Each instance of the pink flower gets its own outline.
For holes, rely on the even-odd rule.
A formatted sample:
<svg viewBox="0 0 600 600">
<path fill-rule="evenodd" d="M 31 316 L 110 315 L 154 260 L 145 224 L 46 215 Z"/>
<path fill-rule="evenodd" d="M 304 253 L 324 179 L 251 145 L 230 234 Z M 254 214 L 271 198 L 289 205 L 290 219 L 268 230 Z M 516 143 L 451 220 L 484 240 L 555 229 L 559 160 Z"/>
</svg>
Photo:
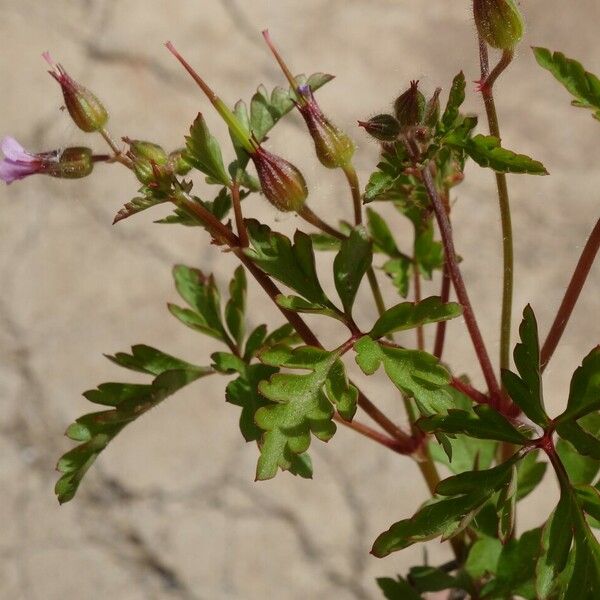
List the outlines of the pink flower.
<svg viewBox="0 0 600 600">
<path fill-rule="evenodd" d="M 93 170 L 94 162 L 108 159 L 108 156 L 93 156 L 91 149 L 84 147 L 73 147 L 36 154 L 28 152 L 12 137 L 5 137 L 0 143 L 0 149 L 5 157 L 0 163 L 0 179 L 8 184 L 34 174 L 40 173 L 59 178 L 68 179 L 77 179 L 88 176 Z"/>
<path fill-rule="evenodd" d="M 59 159 L 57 152 L 52 152 L 41 154 L 34 154 L 27 152 L 14 138 L 6 136 L 0 143 L 0 149 L 5 157 L 0 163 L 0 179 L 8 184 L 34 174 L 40 173 L 46 170 L 49 165 L 57 163 Z"/>
</svg>

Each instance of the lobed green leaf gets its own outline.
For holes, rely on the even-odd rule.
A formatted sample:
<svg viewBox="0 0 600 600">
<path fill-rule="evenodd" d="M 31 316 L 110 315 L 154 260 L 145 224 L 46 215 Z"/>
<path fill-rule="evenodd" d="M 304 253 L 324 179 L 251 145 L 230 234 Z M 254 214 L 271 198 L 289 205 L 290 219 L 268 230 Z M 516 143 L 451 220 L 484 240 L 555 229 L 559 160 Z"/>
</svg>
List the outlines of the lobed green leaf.
<svg viewBox="0 0 600 600">
<path fill-rule="evenodd" d="M 547 49 L 534 46 L 533 51 L 538 64 L 549 71 L 575 98 L 572 103 L 574 106 L 586 108 L 592 110 L 594 118 L 600 119 L 600 79 L 595 75 L 586 71 L 582 64 L 575 60 L 567 57 L 561 52 L 552 52 Z"/>
<path fill-rule="evenodd" d="M 369 334 L 372 338 L 377 339 L 382 337 L 389 333 L 411 329 L 428 324 L 456 318 L 462 314 L 462 307 L 457 303 L 443 303 L 439 297 L 433 296 L 418 302 L 404 302 L 396 305 L 387 310 L 377 321 Z"/>
</svg>

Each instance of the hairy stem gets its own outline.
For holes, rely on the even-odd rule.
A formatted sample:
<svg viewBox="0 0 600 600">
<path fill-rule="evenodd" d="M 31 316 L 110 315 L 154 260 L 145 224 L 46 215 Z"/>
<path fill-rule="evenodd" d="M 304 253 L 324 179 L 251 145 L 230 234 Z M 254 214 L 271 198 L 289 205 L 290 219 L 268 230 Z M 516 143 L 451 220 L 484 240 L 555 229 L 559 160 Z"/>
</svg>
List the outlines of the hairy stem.
<svg viewBox="0 0 600 600">
<path fill-rule="evenodd" d="M 235 181 L 231 186 L 230 189 L 232 196 L 232 202 L 236 223 L 236 227 L 239 239 L 239 245 L 246 248 L 249 244 L 248 236 L 241 209 L 240 192 L 239 182 Z"/>
<path fill-rule="evenodd" d="M 594 262 L 600 247 L 600 218 L 596 223 L 585 245 L 556 316 L 541 350 L 541 370 L 545 369 L 551 358 L 562 336 Z"/>
<path fill-rule="evenodd" d="M 418 265 L 415 261 L 413 268 L 414 277 L 413 275 L 414 283 L 414 298 L 416 303 L 418 303 L 422 300 L 421 287 L 421 277 Z M 416 329 L 417 348 L 421 351 L 424 351 L 425 347 L 425 343 L 423 326 L 419 325 Z"/>
<path fill-rule="evenodd" d="M 501 173 L 495 173 L 501 219 L 503 254 L 503 276 L 500 345 L 500 369 L 510 369 L 511 326 L 514 280 L 514 258 L 512 224 L 508 189 L 506 175 Z M 508 66 L 512 60 L 514 54 L 510 51 L 505 51 L 498 65 L 489 73 L 489 62 L 487 45 L 484 40 L 480 38 L 479 43 L 480 62 L 482 83 L 481 90 L 486 112 L 490 134 L 496 138 L 501 139 L 499 123 L 493 92 L 493 86 L 497 78 Z"/>
<path fill-rule="evenodd" d="M 359 225 L 362 224 L 362 200 L 359 181 L 354 165 L 350 164 L 342 168 L 346 177 L 351 191 L 353 203 L 355 225 Z"/>
<path fill-rule="evenodd" d="M 441 359 L 444 347 L 447 325 L 447 321 L 441 321 L 437 324 L 435 337 L 433 354 L 436 358 Z M 450 278 L 448 263 L 445 260 L 442 275 L 442 283 L 440 295 L 441 301 L 446 304 L 449 300 L 451 279 Z"/>
<path fill-rule="evenodd" d="M 328 224 L 317 215 L 305 204 L 298 212 L 298 215 L 306 221 L 325 233 L 342 241 L 348 238 L 345 235 Z"/>
<path fill-rule="evenodd" d="M 496 408 L 500 408 L 501 393 L 483 338 L 479 329 L 459 266 L 454 244 L 451 225 L 445 208 L 436 188 L 429 167 L 423 167 L 420 172 L 428 196 L 432 204 L 442 239 L 447 262 L 458 300 L 463 307 L 465 322 L 473 343 L 474 348 L 482 369 L 485 380 L 491 395 L 491 403 Z"/>
<path fill-rule="evenodd" d="M 100 134 L 114 153 L 113 160 L 120 163 L 130 169 L 132 168 L 133 164 L 130 158 L 127 157 L 114 139 L 106 129 L 102 127 L 99 131 Z"/>
</svg>

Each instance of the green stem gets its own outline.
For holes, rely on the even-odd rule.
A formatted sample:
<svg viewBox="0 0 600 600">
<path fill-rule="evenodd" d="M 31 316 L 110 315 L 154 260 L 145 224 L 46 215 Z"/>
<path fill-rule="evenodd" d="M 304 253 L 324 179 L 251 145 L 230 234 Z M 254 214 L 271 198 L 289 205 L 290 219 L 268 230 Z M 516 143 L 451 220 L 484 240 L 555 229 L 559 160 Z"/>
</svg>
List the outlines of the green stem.
<svg viewBox="0 0 600 600">
<path fill-rule="evenodd" d="M 362 197 L 360 189 L 360 185 L 356 170 L 352 164 L 348 164 L 343 169 L 344 173 L 346 177 L 351 191 L 353 203 L 355 224 L 358 225 L 362 224 Z"/>
<path fill-rule="evenodd" d="M 348 238 L 345 235 L 328 224 L 317 215 L 305 204 L 298 212 L 298 215 L 307 222 L 319 229 L 325 233 L 342 241 Z"/>
<path fill-rule="evenodd" d="M 510 205 L 506 174 L 495 173 L 501 218 L 503 253 L 503 276 L 500 345 L 500 369 L 510 369 L 511 326 L 514 280 L 514 261 L 513 236 Z M 489 62 L 487 46 L 484 40 L 480 38 L 479 42 L 480 52 L 480 62 L 482 83 L 481 90 L 488 122 L 490 134 L 496 138 L 501 139 L 499 122 L 493 94 L 493 86 L 497 78 L 509 65 L 513 57 L 513 53 L 509 51 L 504 52 L 498 65 L 489 74 Z"/>
<path fill-rule="evenodd" d="M 132 163 L 131 159 L 126 156 L 118 145 L 118 144 L 110 134 L 107 129 L 103 128 L 99 130 L 100 134 L 114 153 L 113 160 L 120 163 L 126 167 L 130 169 L 132 168 Z"/>
<path fill-rule="evenodd" d="M 166 47 L 175 57 L 190 75 L 201 89 L 226 123 L 234 137 L 238 142 L 249 154 L 253 154 L 256 150 L 258 145 L 252 138 L 250 133 L 229 108 L 215 93 L 202 78 L 180 54 L 171 42 L 166 42 Z"/>
</svg>

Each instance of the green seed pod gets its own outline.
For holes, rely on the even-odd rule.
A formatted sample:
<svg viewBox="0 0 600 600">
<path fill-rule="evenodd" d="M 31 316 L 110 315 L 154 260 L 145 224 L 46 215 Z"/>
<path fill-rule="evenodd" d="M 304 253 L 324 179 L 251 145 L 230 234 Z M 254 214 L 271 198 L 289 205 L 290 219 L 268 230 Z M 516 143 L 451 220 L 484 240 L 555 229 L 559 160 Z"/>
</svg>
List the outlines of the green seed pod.
<svg viewBox="0 0 600 600">
<path fill-rule="evenodd" d="M 78 179 L 90 175 L 93 169 L 93 159 L 91 149 L 83 147 L 70 147 L 61 152 L 56 162 L 49 161 L 45 165 L 43 172 L 53 177 L 67 179 Z"/>
<path fill-rule="evenodd" d="M 492 47 L 503 50 L 513 50 L 523 37 L 525 29 L 525 23 L 522 15 L 514 0 L 474 0 L 473 7 L 475 23 L 480 36 Z"/>
<path fill-rule="evenodd" d="M 366 121 L 358 121 L 359 126 L 364 128 L 367 133 L 379 141 L 390 142 L 396 140 L 400 134 L 401 130 L 400 124 L 396 118 L 389 114 L 379 114 Z"/>
</svg>

